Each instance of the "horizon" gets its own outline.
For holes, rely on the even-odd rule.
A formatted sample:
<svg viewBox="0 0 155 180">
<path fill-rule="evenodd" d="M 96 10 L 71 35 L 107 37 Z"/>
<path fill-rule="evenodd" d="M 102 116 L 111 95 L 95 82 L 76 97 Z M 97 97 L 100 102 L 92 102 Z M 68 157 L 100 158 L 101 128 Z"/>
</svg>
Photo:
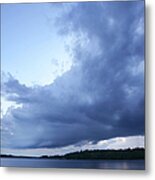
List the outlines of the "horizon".
<svg viewBox="0 0 155 180">
<path fill-rule="evenodd" d="M 53 157 L 57 157 L 57 156 L 61 157 L 71 154 L 77 153 L 90 152 L 103 151 L 107 152 L 105 151 L 118 151 L 116 152 L 121 151 L 127 151 L 140 150 L 144 150 L 145 152 L 145 148 L 143 147 L 136 147 L 134 148 L 118 149 L 88 149 L 76 151 L 63 154 L 59 155 L 61 154 L 50 155 L 42 154 L 44 155 L 36 156 L 29 155 L 23 156 L 25 155 L 20 155 L 4 154 L 0 154 L 0 158 L 1 156 L 12 157 L 30 157 L 35 158 L 50 157 L 48 158 Z"/>
</svg>

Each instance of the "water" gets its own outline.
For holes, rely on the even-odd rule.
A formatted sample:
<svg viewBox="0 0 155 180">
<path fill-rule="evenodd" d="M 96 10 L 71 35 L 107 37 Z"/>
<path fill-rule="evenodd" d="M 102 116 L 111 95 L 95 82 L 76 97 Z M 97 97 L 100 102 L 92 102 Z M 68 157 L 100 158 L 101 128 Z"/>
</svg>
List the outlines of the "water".
<svg viewBox="0 0 155 180">
<path fill-rule="evenodd" d="M 1 158 L 1 166 L 8 167 L 25 167 L 44 168 L 67 168 L 94 169 L 114 169 L 133 170 L 144 170 L 145 168 L 145 164 L 144 160 L 63 160 L 39 159 L 19 158 L 21 159 L 15 158 Z"/>
</svg>

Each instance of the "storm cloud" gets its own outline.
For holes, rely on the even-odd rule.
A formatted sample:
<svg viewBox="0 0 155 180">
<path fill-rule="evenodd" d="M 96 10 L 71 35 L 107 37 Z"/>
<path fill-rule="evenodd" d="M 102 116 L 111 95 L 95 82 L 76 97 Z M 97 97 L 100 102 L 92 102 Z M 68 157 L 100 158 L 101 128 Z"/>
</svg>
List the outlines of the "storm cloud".
<svg viewBox="0 0 155 180">
<path fill-rule="evenodd" d="M 57 17 L 54 24 L 58 31 L 59 36 L 65 37 L 67 43 L 66 48 L 72 59 L 72 65 L 71 69 L 55 79 L 53 83 L 43 86 L 34 86 L 28 87 L 9 74 L 2 83 L 2 94 L 8 101 L 12 101 L 22 106 L 9 108 L 7 112 L 2 119 L 2 146 L 5 148 L 54 148 L 82 144 L 82 142 L 87 142 L 97 143 L 98 141 L 117 137 L 122 137 L 140 135 L 144 135 L 144 1 L 134 1 L 132 2 L 93 2 L 77 3 L 51 4 L 52 8 L 55 5 L 57 10 L 60 9 L 61 13 Z"/>
</svg>

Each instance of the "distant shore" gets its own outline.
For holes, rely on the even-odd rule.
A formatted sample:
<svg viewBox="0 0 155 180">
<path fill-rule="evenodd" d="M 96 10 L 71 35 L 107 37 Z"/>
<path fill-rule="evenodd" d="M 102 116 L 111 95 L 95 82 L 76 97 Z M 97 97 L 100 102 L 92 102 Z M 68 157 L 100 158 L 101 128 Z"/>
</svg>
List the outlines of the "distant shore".
<svg viewBox="0 0 155 180">
<path fill-rule="evenodd" d="M 126 160 L 145 159 L 145 149 L 143 148 L 136 148 L 134 149 L 127 149 L 121 150 L 123 149 L 115 150 L 88 150 L 76 152 L 70 153 L 68 153 L 64 155 L 57 155 L 51 156 L 43 155 L 39 157 L 25 156 L 21 156 L 9 155 L 1 154 L 0 158 L 25 158 L 48 159 L 58 159 L 63 160 L 61 159 L 76 160 Z"/>
</svg>

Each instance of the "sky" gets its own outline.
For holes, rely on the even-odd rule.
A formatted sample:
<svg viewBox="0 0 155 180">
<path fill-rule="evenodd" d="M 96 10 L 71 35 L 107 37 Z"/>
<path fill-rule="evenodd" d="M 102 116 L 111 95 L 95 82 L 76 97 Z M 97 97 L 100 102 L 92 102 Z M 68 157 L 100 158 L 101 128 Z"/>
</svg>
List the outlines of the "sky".
<svg viewBox="0 0 155 180">
<path fill-rule="evenodd" d="M 126 1 L 124 2 L 107 2 L 63 3 L 6 4 L 1 5 L 1 104 L 1 139 L 2 153 L 6 154 L 29 155 L 37 156 L 45 154 L 50 155 L 59 154 L 88 149 L 119 149 L 139 147 L 144 147 L 144 133 L 145 128 L 144 99 L 144 1 Z"/>
</svg>

